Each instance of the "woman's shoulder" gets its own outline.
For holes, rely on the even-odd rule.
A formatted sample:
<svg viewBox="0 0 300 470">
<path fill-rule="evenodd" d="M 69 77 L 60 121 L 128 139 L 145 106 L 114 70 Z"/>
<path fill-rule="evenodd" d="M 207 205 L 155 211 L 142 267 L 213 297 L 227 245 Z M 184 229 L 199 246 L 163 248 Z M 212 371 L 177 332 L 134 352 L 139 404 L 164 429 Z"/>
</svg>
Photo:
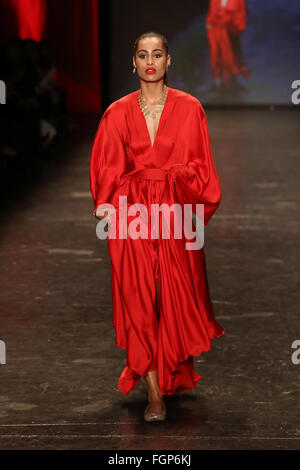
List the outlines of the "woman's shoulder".
<svg viewBox="0 0 300 470">
<path fill-rule="evenodd" d="M 123 96 L 109 104 L 108 106 L 102 114 L 101 119 L 101 121 L 105 120 L 110 122 L 117 126 L 121 126 L 124 121 L 124 117 L 126 113 L 126 109 L 129 98 L 130 94 Z"/>
<path fill-rule="evenodd" d="M 202 105 L 198 98 L 187 92 L 179 89 L 172 88 L 172 92 L 177 99 L 181 102 L 184 107 L 190 109 L 190 110 L 197 109 L 204 113 L 204 110 Z"/>
<path fill-rule="evenodd" d="M 125 107 L 130 101 L 138 91 L 138 90 L 132 92 L 122 96 L 118 99 L 114 101 L 111 105 L 111 106 L 118 107 Z"/>
<path fill-rule="evenodd" d="M 132 93 L 129 94 L 124 96 L 114 101 L 106 108 L 105 113 L 116 114 L 117 114 L 125 110 L 127 104 L 129 100 L 129 97 Z"/>
<path fill-rule="evenodd" d="M 109 104 L 105 110 L 103 114 L 117 114 L 125 110 L 132 97 L 136 92 L 132 92 L 130 93 L 122 96 Z"/>
</svg>

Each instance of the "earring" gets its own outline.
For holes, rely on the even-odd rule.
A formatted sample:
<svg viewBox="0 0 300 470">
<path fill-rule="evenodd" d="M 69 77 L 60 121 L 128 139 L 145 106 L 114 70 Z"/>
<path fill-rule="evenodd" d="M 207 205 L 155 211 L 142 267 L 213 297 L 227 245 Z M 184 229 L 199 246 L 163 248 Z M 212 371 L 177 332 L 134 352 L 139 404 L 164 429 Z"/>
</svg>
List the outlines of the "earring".
<svg viewBox="0 0 300 470">
<path fill-rule="evenodd" d="M 136 71 L 136 67 L 134 66 L 132 74 L 133 72 L 133 75 Z"/>
</svg>

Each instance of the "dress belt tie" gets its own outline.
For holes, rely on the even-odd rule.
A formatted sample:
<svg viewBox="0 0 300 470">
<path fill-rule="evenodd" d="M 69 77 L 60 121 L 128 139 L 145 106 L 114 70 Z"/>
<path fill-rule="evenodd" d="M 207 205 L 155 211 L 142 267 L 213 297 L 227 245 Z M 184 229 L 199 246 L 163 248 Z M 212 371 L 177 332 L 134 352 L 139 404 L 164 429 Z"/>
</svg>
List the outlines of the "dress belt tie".
<svg viewBox="0 0 300 470">
<path fill-rule="evenodd" d="M 135 173 L 135 175 L 140 176 L 145 179 L 155 180 L 162 181 L 166 180 L 168 175 L 168 171 L 163 169 L 157 168 L 145 168 Z"/>
</svg>

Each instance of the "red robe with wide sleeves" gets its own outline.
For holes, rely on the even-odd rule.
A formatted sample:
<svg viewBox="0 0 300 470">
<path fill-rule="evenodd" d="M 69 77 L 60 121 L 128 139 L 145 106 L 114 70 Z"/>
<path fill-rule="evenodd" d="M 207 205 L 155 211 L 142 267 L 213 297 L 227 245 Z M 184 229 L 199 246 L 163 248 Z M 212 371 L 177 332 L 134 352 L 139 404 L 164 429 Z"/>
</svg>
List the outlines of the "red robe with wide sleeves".
<svg viewBox="0 0 300 470">
<path fill-rule="evenodd" d="M 160 388 L 164 396 L 179 393 L 194 387 L 202 377 L 193 370 L 193 357 L 211 349 L 211 340 L 226 333 L 215 319 L 208 287 L 204 249 L 186 249 L 186 241 L 191 242 L 191 237 L 174 238 L 174 226 L 170 225 L 169 238 L 162 238 L 162 225 L 158 223 L 159 237 L 151 238 L 150 226 L 151 204 L 165 204 L 169 207 L 176 202 L 184 210 L 183 204 L 191 204 L 195 213 L 197 204 L 204 204 L 204 221 L 206 225 L 221 201 L 221 188 L 212 155 L 205 113 L 199 101 L 188 93 L 169 87 L 167 96 L 154 142 L 152 146 L 145 118 L 138 104 L 138 90 L 121 98 L 110 105 L 102 117 L 96 134 L 90 161 L 90 182 L 95 209 L 102 203 L 112 203 L 117 210 L 115 239 L 110 224 L 107 241 L 111 260 L 111 273 L 113 308 L 113 325 L 115 330 L 117 346 L 127 350 L 126 366 L 120 375 L 118 386 L 122 393 L 129 393 L 142 377 L 152 370 L 157 369 Z M 119 196 L 127 196 L 126 210 L 134 203 L 142 204 L 148 209 L 147 215 L 140 219 L 140 227 L 148 227 L 148 238 L 118 237 L 120 225 L 118 216 L 122 209 L 119 203 Z M 156 309 L 156 285 L 160 276 L 160 296 L 159 313 Z M 126 228 L 139 217 L 127 212 Z M 171 215 L 171 222 L 177 217 Z"/>
</svg>

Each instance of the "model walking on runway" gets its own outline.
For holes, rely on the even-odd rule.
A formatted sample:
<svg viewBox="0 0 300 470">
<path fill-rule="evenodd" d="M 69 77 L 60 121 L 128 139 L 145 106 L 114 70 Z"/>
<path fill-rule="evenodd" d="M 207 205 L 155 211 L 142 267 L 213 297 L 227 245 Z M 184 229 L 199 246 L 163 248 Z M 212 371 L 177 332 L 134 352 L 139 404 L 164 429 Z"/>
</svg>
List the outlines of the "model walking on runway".
<svg viewBox="0 0 300 470">
<path fill-rule="evenodd" d="M 193 370 L 193 357 L 211 349 L 211 339 L 224 335 L 225 331 L 215 319 L 208 286 L 204 248 L 186 250 L 186 242 L 191 239 L 184 234 L 181 238 L 174 237 L 174 226 L 170 229 L 169 238 L 163 238 L 161 224 L 158 230 L 159 236 L 152 238 L 149 230 L 151 209 L 155 205 L 165 204 L 169 209 L 174 203 L 181 206 L 192 203 L 193 213 L 197 204 L 204 204 L 204 226 L 220 204 L 221 190 L 211 150 L 206 118 L 203 108 L 198 100 L 188 93 L 168 86 L 167 72 L 171 62 L 166 38 L 158 32 L 147 32 L 136 39 L 133 52 L 133 73 L 137 72 L 140 88 L 116 100 L 106 109 L 99 123 L 92 150 L 90 162 L 90 183 L 96 217 L 103 222 L 109 220 L 107 240 L 111 264 L 111 277 L 113 308 L 113 325 L 116 336 L 116 345 L 127 350 L 126 366 L 119 377 L 118 388 L 124 394 L 129 393 L 143 376 L 148 387 L 148 404 L 143 415 L 146 421 L 157 421 L 166 419 L 165 396 L 181 393 L 196 386 L 196 382 L 203 378 Z M 146 227 L 148 237 L 119 236 L 121 225 L 119 216 L 124 213 L 121 203 L 121 196 L 126 199 L 126 228 L 129 232 L 139 213 L 140 228 Z M 139 204 L 140 211 L 134 214 L 128 210 L 134 204 Z M 170 211 L 172 223 L 176 217 Z M 159 214 L 164 217 L 165 209 Z M 104 211 L 103 204 L 109 209 Z"/>
</svg>

